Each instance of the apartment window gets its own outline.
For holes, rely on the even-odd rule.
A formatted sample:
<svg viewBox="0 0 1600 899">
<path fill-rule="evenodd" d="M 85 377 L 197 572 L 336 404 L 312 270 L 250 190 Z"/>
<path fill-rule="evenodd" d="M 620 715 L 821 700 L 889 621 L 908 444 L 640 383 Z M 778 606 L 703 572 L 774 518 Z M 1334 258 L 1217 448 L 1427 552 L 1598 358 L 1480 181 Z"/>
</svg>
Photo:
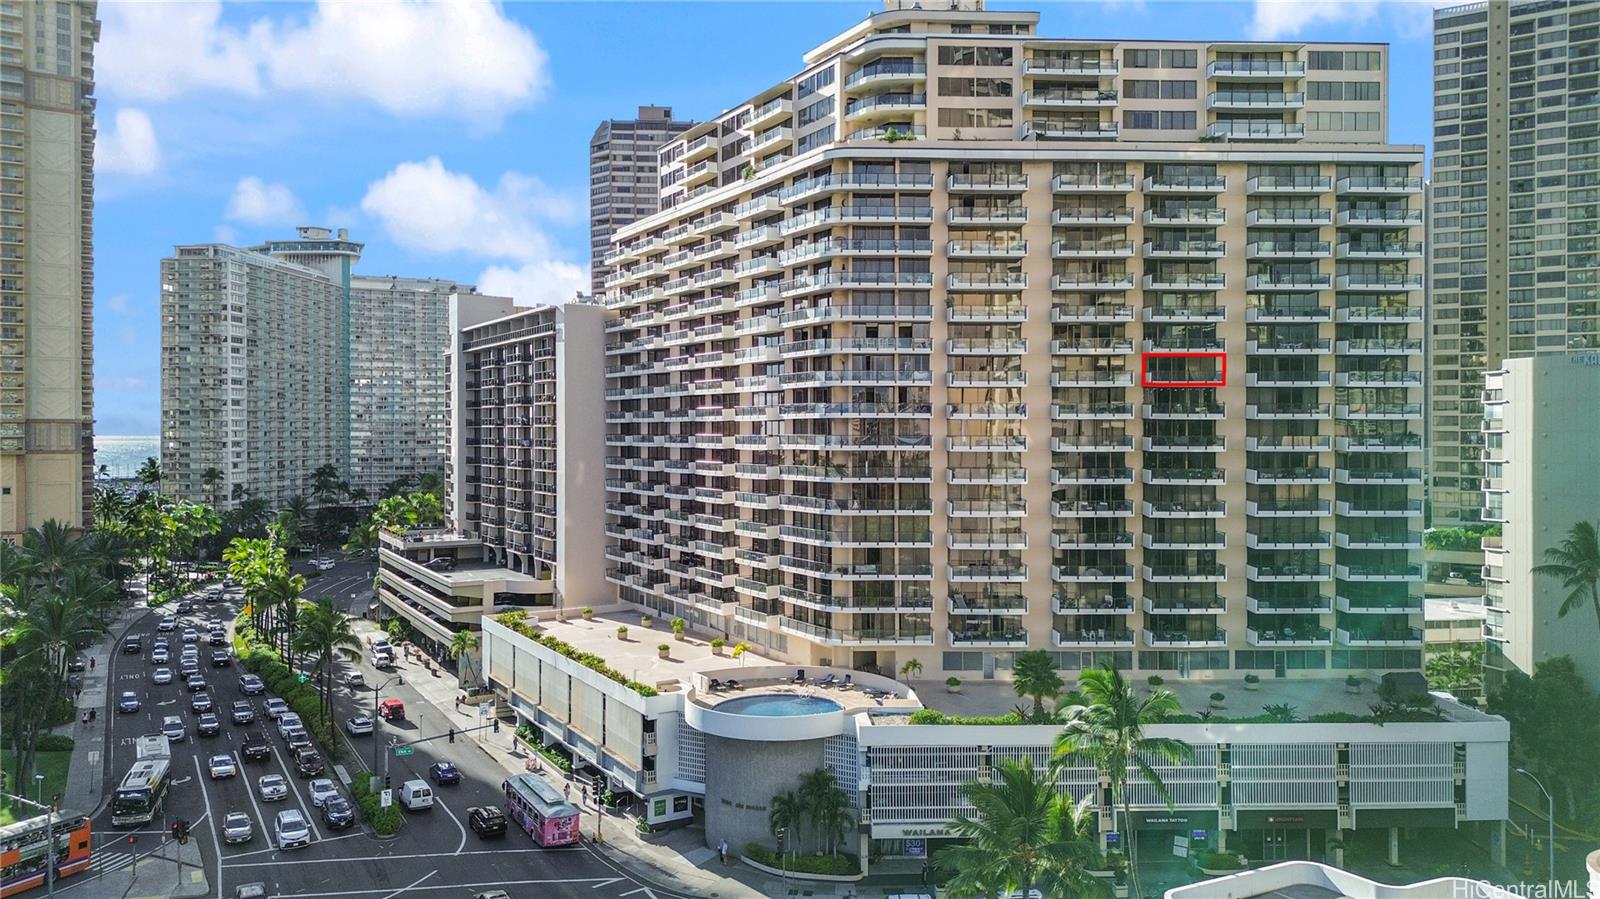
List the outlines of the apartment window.
<svg viewBox="0 0 1600 899">
<path fill-rule="evenodd" d="M 939 62 L 943 65 L 986 66 L 1011 66 L 1013 61 L 1013 49 L 1009 47 L 967 46 L 941 46 L 939 50 Z"/>
<path fill-rule="evenodd" d="M 938 93 L 945 96 L 974 97 L 1008 97 L 1013 95 L 1013 83 L 1010 79 L 990 78 L 942 78 L 938 80 Z"/>
<path fill-rule="evenodd" d="M 1148 80 L 1131 79 L 1123 81 L 1126 97 L 1134 99 L 1195 99 L 1197 95 L 1197 82 L 1192 80 Z"/>
<path fill-rule="evenodd" d="M 797 96 L 803 99 L 834 83 L 834 69 L 830 67 L 815 73 L 801 80 L 797 86 Z"/>
<path fill-rule="evenodd" d="M 1308 69 L 1334 71 L 1376 71 L 1382 67 L 1382 53 L 1378 51 L 1311 51 L 1308 56 Z"/>
<path fill-rule="evenodd" d="M 1369 82 L 1309 81 L 1307 93 L 1308 99 L 1324 101 L 1377 101 L 1381 99 L 1379 82 Z"/>
<path fill-rule="evenodd" d="M 1315 131 L 1379 131 L 1380 114 L 1376 112 L 1309 112 L 1307 116 L 1307 129 Z"/>
<path fill-rule="evenodd" d="M 1013 125 L 1013 110 L 1009 108 L 941 108 L 938 123 L 941 127 L 958 128 L 976 127 L 981 128 L 1009 127 Z"/>
<path fill-rule="evenodd" d="M 798 126 L 802 128 L 821 120 L 832 114 L 835 108 L 835 98 L 830 96 L 821 99 L 816 102 L 801 108 L 798 115 Z"/>
<path fill-rule="evenodd" d="M 1131 130 L 1194 130 L 1197 126 L 1197 117 L 1195 111 L 1139 110 L 1124 110 L 1124 127 Z"/>
<path fill-rule="evenodd" d="M 1124 65 L 1130 68 L 1195 68 L 1197 64 L 1197 54 L 1195 50 L 1189 49 L 1126 49 L 1124 53 Z"/>
<path fill-rule="evenodd" d="M 832 142 L 835 136 L 835 126 L 831 123 L 809 134 L 802 135 L 797 141 L 797 152 L 803 153 L 819 146 Z"/>
</svg>

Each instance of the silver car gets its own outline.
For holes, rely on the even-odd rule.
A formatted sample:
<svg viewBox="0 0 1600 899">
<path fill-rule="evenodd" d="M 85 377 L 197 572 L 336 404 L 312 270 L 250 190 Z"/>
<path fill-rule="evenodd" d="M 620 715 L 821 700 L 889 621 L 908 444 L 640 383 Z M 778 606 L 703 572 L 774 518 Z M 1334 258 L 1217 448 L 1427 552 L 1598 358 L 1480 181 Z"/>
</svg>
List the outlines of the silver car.
<svg viewBox="0 0 1600 899">
<path fill-rule="evenodd" d="M 301 847 L 309 845 L 310 839 L 309 825 L 300 811 L 292 808 L 280 811 L 276 817 L 275 832 L 278 848 L 285 849 Z"/>
<path fill-rule="evenodd" d="M 250 841 L 253 837 L 253 826 L 250 817 L 242 812 L 230 811 L 225 817 L 223 823 L 223 839 L 226 844 L 236 844 Z"/>
<path fill-rule="evenodd" d="M 266 801 L 283 800 L 288 798 L 288 784 L 283 776 L 276 774 L 268 774 L 260 777 L 258 781 L 258 793 L 261 800 Z"/>
<path fill-rule="evenodd" d="M 311 781 L 308 787 L 309 796 L 312 806 L 320 808 L 329 798 L 337 797 L 339 793 L 332 780 L 325 778 L 318 778 Z"/>
</svg>

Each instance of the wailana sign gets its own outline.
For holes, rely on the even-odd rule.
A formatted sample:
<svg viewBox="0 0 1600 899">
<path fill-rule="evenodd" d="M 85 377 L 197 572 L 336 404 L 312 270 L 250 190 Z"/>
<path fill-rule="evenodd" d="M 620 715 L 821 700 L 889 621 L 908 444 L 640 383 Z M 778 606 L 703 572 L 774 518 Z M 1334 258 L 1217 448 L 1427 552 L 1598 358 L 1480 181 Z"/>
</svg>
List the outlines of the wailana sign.
<svg viewBox="0 0 1600 899">
<path fill-rule="evenodd" d="M 874 824 L 871 828 L 871 836 L 875 839 L 943 838 L 955 836 L 952 831 L 947 825 L 912 825 Z"/>
</svg>

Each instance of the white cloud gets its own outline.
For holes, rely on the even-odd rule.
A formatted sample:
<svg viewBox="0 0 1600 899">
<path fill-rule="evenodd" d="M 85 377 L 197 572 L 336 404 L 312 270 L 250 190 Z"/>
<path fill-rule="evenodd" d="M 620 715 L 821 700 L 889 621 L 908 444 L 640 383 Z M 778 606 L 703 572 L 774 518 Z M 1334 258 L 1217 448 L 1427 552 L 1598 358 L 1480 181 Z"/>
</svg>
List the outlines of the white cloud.
<svg viewBox="0 0 1600 899">
<path fill-rule="evenodd" d="M 390 0 L 386 2 L 346 3 L 320 0 L 305 19 L 287 15 L 257 18 L 246 25 L 225 24 L 221 0 L 197 0 L 184 3 L 111 3 L 101 8 L 106 30 L 97 57 L 98 80 L 107 94 L 148 99 L 166 99 L 192 91 L 210 90 L 256 96 L 271 92 L 297 92 L 323 101 L 362 100 L 399 116 L 442 114 L 484 125 L 495 125 L 508 110 L 539 100 L 548 84 L 548 56 L 528 29 L 508 17 L 493 0 Z"/>
<path fill-rule="evenodd" d="M 1255 0 L 1250 30 L 1252 39 L 1273 40 L 1302 35 L 1313 25 L 1365 26 L 1381 14 L 1391 19 L 1404 36 L 1413 38 L 1430 35 L 1433 9 L 1442 6 L 1453 5 L 1461 0 Z"/>
<path fill-rule="evenodd" d="M 239 235 L 236 229 L 230 226 L 222 224 L 217 224 L 213 230 L 213 242 L 230 245 L 237 245 L 239 240 Z"/>
<path fill-rule="evenodd" d="M 99 302 L 109 311 L 121 315 L 127 314 L 129 310 L 129 305 L 131 298 L 129 294 L 125 293 L 118 293 Z"/>
<path fill-rule="evenodd" d="M 122 108 L 115 113 L 111 129 L 100 131 L 96 138 L 95 151 L 95 168 L 99 174 L 147 175 L 157 170 L 161 163 L 161 149 L 152 123 L 145 111 L 135 108 Z"/>
<path fill-rule="evenodd" d="M 304 223 L 306 216 L 303 206 L 291 189 L 282 184 L 265 182 L 254 176 L 245 176 L 238 181 L 225 211 L 225 217 L 231 221 L 260 225 L 282 224 L 291 225 Z"/>
<path fill-rule="evenodd" d="M 571 301 L 578 292 L 587 292 L 589 285 L 589 274 L 587 270 L 570 262 L 551 260 L 528 262 L 516 268 L 505 266 L 490 266 L 480 274 L 477 282 L 480 292 L 488 295 L 511 297 L 520 305 L 553 304 Z"/>
<path fill-rule="evenodd" d="M 491 190 L 480 185 L 469 175 L 448 170 L 437 156 L 422 161 L 402 163 L 370 185 L 361 202 L 361 211 L 379 223 L 393 240 L 410 249 L 439 253 L 460 252 L 481 257 L 527 261 L 554 256 L 553 245 L 536 220 L 572 221 L 578 205 L 564 196 L 549 191 L 538 179 L 512 172 L 505 173 Z"/>
</svg>

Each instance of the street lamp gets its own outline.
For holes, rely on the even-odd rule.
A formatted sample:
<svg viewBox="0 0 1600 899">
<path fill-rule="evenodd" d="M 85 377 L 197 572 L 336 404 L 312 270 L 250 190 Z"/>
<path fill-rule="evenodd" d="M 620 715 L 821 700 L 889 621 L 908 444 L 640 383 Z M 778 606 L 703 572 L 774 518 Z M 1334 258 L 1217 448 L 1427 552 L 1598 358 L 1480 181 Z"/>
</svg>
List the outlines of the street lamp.
<svg viewBox="0 0 1600 899">
<path fill-rule="evenodd" d="M 1554 808 L 1552 795 L 1538 778 L 1525 768 L 1517 768 L 1516 772 L 1526 776 L 1536 784 L 1547 801 L 1547 834 L 1548 868 L 1549 883 L 1553 886 L 1555 881 Z"/>
<path fill-rule="evenodd" d="M 378 708 L 381 691 L 392 683 L 404 685 L 403 675 L 396 675 L 373 687 L 374 700 L 372 721 L 375 729 L 379 720 Z M 373 758 L 371 774 L 374 778 L 378 776 L 378 765 L 382 742 L 375 733 L 373 743 Z M 385 756 L 385 771 L 387 768 L 387 756 Z"/>
<path fill-rule="evenodd" d="M 45 775 L 36 773 L 33 778 L 36 785 L 36 804 L 43 808 L 42 797 L 42 785 Z"/>
</svg>

